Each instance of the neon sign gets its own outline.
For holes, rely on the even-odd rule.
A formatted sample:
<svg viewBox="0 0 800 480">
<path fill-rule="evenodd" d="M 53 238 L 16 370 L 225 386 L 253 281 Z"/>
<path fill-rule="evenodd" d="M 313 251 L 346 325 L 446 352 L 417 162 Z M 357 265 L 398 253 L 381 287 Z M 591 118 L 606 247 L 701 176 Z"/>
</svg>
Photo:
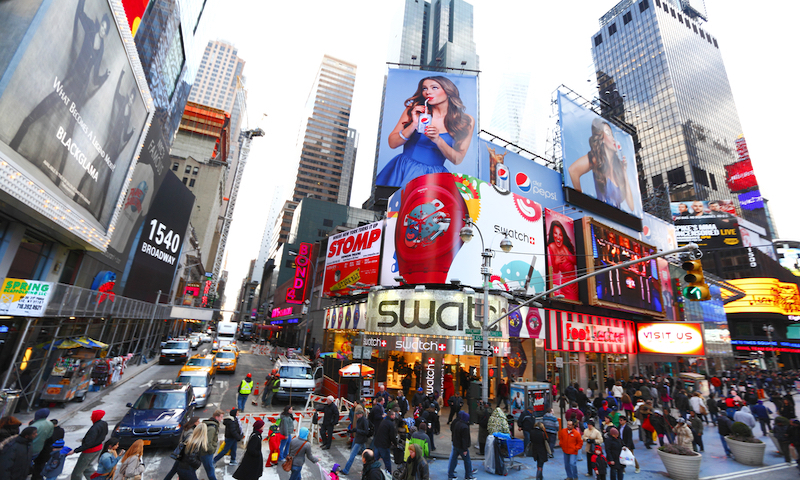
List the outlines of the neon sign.
<svg viewBox="0 0 800 480">
<path fill-rule="evenodd" d="M 305 293 L 310 270 L 312 244 L 308 243 L 301 243 L 298 253 L 295 259 L 295 275 L 291 286 L 287 289 L 286 298 L 286 303 L 295 304 L 302 304 L 305 299 Z"/>
<path fill-rule="evenodd" d="M 291 307 L 288 307 L 284 308 L 274 308 L 272 311 L 272 317 L 279 317 L 283 316 L 290 315 L 292 314 L 293 308 Z"/>
</svg>

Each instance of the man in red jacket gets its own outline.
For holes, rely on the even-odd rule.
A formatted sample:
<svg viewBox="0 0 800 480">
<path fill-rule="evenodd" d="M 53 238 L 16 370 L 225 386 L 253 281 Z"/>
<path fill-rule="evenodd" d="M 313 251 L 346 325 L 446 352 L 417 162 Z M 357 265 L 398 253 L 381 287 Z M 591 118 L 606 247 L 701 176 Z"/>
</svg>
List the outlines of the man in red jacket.
<svg viewBox="0 0 800 480">
<path fill-rule="evenodd" d="M 564 457 L 564 462 L 567 478 L 567 480 L 578 480 L 577 463 L 578 453 L 582 446 L 583 442 L 580 432 L 574 426 L 572 421 L 567 421 L 567 426 L 558 433 L 559 443 L 562 449 Z"/>
</svg>

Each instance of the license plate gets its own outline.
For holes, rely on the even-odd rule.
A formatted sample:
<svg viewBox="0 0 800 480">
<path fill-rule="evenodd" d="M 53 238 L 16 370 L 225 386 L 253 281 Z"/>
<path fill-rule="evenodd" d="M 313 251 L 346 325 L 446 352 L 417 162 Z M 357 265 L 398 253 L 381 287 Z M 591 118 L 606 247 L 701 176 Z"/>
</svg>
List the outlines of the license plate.
<svg viewBox="0 0 800 480">
<path fill-rule="evenodd" d="M 151 440 L 142 440 L 143 444 L 144 445 L 146 446 L 151 444 Z"/>
</svg>

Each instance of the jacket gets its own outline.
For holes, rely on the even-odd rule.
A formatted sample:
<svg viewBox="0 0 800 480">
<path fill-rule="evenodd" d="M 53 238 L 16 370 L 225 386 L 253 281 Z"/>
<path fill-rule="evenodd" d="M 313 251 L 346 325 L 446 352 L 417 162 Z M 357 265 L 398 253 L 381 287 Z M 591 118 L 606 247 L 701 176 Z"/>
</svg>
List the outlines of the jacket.
<svg viewBox="0 0 800 480">
<path fill-rule="evenodd" d="M 354 443 L 362 445 L 366 444 L 367 440 L 369 436 L 369 424 L 365 416 L 363 414 L 361 418 L 356 420 L 355 425 L 355 430 Z"/>
<path fill-rule="evenodd" d="M 674 431 L 676 435 L 676 441 L 677 445 L 685 447 L 691 449 L 692 447 L 693 436 L 691 431 L 688 426 L 684 423 L 685 424 L 679 424 L 675 427 Z"/>
<path fill-rule="evenodd" d="M 625 426 L 619 426 L 620 438 L 624 447 L 625 445 L 629 450 L 634 451 L 635 447 L 632 436 L 632 429 L 630 424 L 626 424 Z"/>
<path fill-rule="evenodd" d="M 74 450 L 75 453 L 79 453 L 85 450 L 99 446 L 103 443 L 108 433 L 108 424 L 103 420 L 97 420 L 89 429 L 82 439 L 81 445 Z"/>
<path fill-rule="evenodd" d="M 542 418 L 542 422 L 544 425 L 547 432 L 552 434 L 557 435 L 559 427 L 558 419 L 555 415 L 548 412 Z"/>
<path fill-rule="evenodd" d="M 413 397 L 412 400 L 412 404 L 414 407 L 422 405 L 423 402 L 425 398 L 425 395 L 420 392 L 416 392 Z"/>
<path fill-rule="evenodd" d="M 519 416 L 517 420 L 518 427 L 524 431 L 531 431 L 535 428 L 536 419 L 533 413 L 525 409 Z"/>
<path fill-rule="evenodd" d="M 262 475 L 264 462 L 261 447 L 262 441 L 262 437 L 260 433 L 254 431 L 250 436 L 247 443 L 246 449 L 239 466 L 232 476 L 238 480 L 252 480 L 257 479 Z"/>
<path fill-rule="evenodd" d="M 429 466 L 419 445 L 412 445 L 409 448 L 415 449 L 415 459 L 408 458 L 406 465 L 407 469 L 410 469 L 413 480 L 430 480 Z"/>
<path fill-rule="evenodd" d="M 370 411 L 368 416 L 368 420 L 373 426 L 376 431 L 383 418 L 384 414 L 384 410 L 382 404 L 375 403 Z"/>
<path fill-rule="evenodd" d="M 696 416 L 690 420 L 691 429 L 694 434 L 701 437 L 704 431 L 704 426 L 702 420 L 697 416 Z"/>
<path fill-rule="evenodd" d="M 106 475 L 111 472 L 111 471 L 123 457 L 123 455 L 115 455 L 110 452 L 102 453 L 98 461 L 97 473 L 102 475 Z"/>
<path fill-rule="evenodd" d="M 114 480 L 123 480 L 131 478 L 135 476 L 140 475 L 144 472 L 145 468 L 142 457 L 135 455 L 133 455 L 125 460 L 119 462 L 114 475 Z"/>
<path fill-rule="evenodd" d="M 421 449 L 423 454 L 426 458 L 430 456 L 430 437 L 426 433 L 419 431 L 415 431 L 411 436 L 409 443 L 418 445 Z"/>
<path fill-rule="evenodd" d="M 31 445 L 31 441 L 20 436 L 17 436 L 7 445 L 0 455 L 0 480 L 24 480 L 28 475 L 30 469 L 32 456 Z"/>
<path fill-rule="evenodd" d="M 736 422 L 741 422 L 747 425 L 752 429 L 756 426 L 756 422 L 754 416 L 750 412 L 749 406 L 743 406 L 740 410 L 735 413 L 733 420 Z"/>
<path fill-rule="evenodd" d="M 42 477 L 47 478 L 56 478 L 63 472 L 66 456 L 70 450 L 67 446 L 59 450 L 53 451 L 52 450 L 49 458 L 43 468 L 41 474 Z"/>
<path fill-rule="evenodd" d="M 606 439 L 605 444 L 606 458 L 609 464 L 610 468 L 618 470 L 622 470 L 624 467 L 624 465 L 620 464 L 619 458 L 623 447 L 622 443 L 620 439 L 609 436 Z M 615 462 L 612 466 L 611 462 Z"/>
<path fill-rule="evenodd" d="M 223 420 L 223 424 L 225 427 L 225 435 L 226 443 L 230 443 L 231 440 L 237 442 L 243 439 L 244 435 L 237 419 L 233 417 L 228 417 Z"/>
<path fill-rule="evenodd" d="M 456 418 L 451 425 L 451 442 L 456 451 L 464 452 L 469 450 L 471 444 L 470 431 L 469 426 L 460 419 Z"/>
<path fill-rule="evenodd" d="M 572 455 L 578 454 L 583 444 L 580 432 L 576 428 L 571 431 L 566 428 L 560 430 L 558 436 L 559 443 L 564 453 Z"/>
<path fill-rule="evenodd" d="M 374 441 L 375 446 L 379 448 L 389 448 L 392 446 L 397 444 L 397 431 L 395 421 L 389 417 L 385 417 L 376 430 Z"/>
<path fill-rule="evenodd" d="M 538 461 L 545 462 L 548 460 L 547 443 L 548 443 L 547 434 L 539 428 L 535 428 L 530 433 L 530 441 L 529 445 L 533 456 Z"/>
<path fill-rule="evenodd" d="M 762 404 L 756 404 L 751 407 L 751 414 L 758 419 L 769 419 L 769 414 L 772 413 L 767 407 Z"/>
<path fill-rule="evenodd" d="M 292 434 L 294 430 L 294 422 L 293 418 L 291 414 L 287 414 L 281 413 L 280 418 L 279 433 L 287 438 L 291 438 Z"/>
<path fill-rule="evenodd" d="M 311 443 L 297 437 L 292 439 L 289 446 L 289 455 L 293 457 L 292 466 L 296 466 L 303 467 L 306 457 L 314 463 L 320 461 L 311 452 Z"/>
<path fill-rule="evenodd" d="M 448 403 L 448 405 L 452 408 L 459 410 L 461 409 L 463 405 L 463 398 L 457 395 L 453 395 L 449 398 Z"/>
<path fill-rule="evenodd" d="M 403 418 L 405 416 L 409 409 L 409 405 L 408 400 L 405 396 L 401 397 L 397 397 L 397 403 L 400 410 L 400 414 Z"/>
<path fill-rule="evenodd" d="M 592 453 L 594 449 L 595 445 L 601 445 L 603 442 L 603 437 L 601 432 L 596 428 L 591 428 L 593 429 L 586 428 L 583 432 L 581 437 L 585 445 L 585 451 L 588 453 Z"/>
<path fill-rule="evenodd" d="M 54 428 L 53 424 L 50 420 L 43 418 L 35 422 L 30 426 L 37 428 L 37 436 L 31 443 L 31 447 L 32 455 L 36 455 L 40 453 L 50 437 L 52 436 Z"/>
<path fill-rule="evenodd" d="M 384 480 L 384 477 L 382 469 L 382 464 L 379 459 L 368 466 L 365 465 L 362 472 L 362 480 Z"/>
<path fill-rule="evenodd" d="M 732 421 L 726 416 L 719 415 L 721 416 L 718 419 L 718 431 L 719 435 L 724 436 L 722 437 L 729 435 L 731 432 L 730 427 L 731 429 Z"/>
<path fill-rule="evenodd" d="M 702 410 L 704 407 L 707 411 L 707 406 L 705 401 L 702 397 L 694 396 L 689 399 L 690 407 L 698 414 L 703 414 Z"/>
<path fill-rule="evenodd" d="M 200 453 L 207 455 L 208 454 L 215 454 L 218 448 L 219 442 L 219 422 L 213 418 L 203 420 L 207 427 L 207 436 L 208 450 Z"/>
<path fill-rule="evenodd" d="M 339 412 L 337 407 L 334 403 L 330 403 L 325 405 L 322 409 L 323 417 L 322 421 L 322 425 L 336 425 L 339 421 Z"/>
</svg>

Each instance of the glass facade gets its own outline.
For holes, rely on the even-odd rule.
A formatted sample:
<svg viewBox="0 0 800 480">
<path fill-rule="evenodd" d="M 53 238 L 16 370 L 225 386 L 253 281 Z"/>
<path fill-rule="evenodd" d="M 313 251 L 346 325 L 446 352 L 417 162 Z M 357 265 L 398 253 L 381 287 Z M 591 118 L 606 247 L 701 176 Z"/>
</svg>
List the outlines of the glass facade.
<svg viewBox="0 0 800 480">
<path fill-rule="evenodd" d="M 643 197 L 652 196 L 667 183 L 672 201 L 696 199 L 730 199 L 739 202 L 726 186 L 724 165 L 736 161 L 735 141 L 742 129 L 717 41 L 707 30 L 705 23 L 699 22 L 695 10 L 684 12 L 678 4 L 663 0 L 624 0 L 600 19 L 601 28 L 591 39 L 592 51 L 598 82 L 598 91 L 606 113 L 620 118 L 636 127 L 639 145 L 637 161 Z"/>
</svg>

